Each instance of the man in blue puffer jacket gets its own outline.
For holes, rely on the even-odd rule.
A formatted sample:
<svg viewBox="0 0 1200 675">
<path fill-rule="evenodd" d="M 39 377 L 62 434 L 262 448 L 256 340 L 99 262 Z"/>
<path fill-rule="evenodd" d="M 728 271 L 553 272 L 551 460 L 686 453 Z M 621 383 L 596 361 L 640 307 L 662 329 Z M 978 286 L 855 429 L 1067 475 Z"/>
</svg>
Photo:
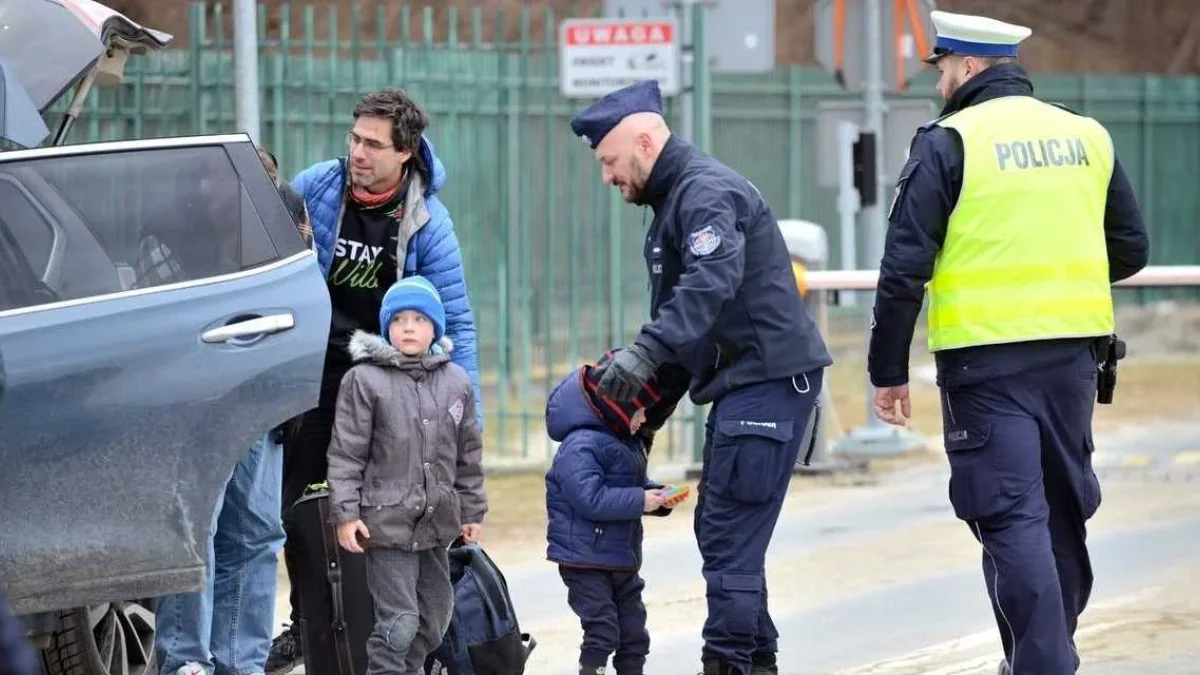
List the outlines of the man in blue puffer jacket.
<svg viewBox="0 0 1200 675">
<path fill-rule="evenodd" d="M 305 413 L 284 440 L 283 506 L 287 525 L 287 511 L 309 485 L 325 481 L 327 453 L 340 381 L 352 365 L 347 348 L 350 336 L 357 330 L 377 331 L 379 310 L 385 293 L 399 278 L 422 275 L 436 287 L 445 308 L 446 333 L 455 345 L 452 359 L 469 373 L 475 392 L 477 420 L 482 428 L 483 418 L 476 351 L 476 332 L 462 267 L 462 256 L 449 213 L 437 196 L 446 179 L 446 170 L 424 133 L 429 121 L 424 111 L 401 89 L 385 89 L 367 94 L 353 110 L 354 125 L 347 135 L 348 156 L 315 164 L 295 177 L 290 185 L 305 199 L 320 268 L 326 277 L 332 306 L 331 328 L 318 407 Z M 303 661 L 299 633 L 289 627 L 273 644 L 266 671 L 272 675 L 282 675 Z M 292 626 L 298 622 L 296 594 L 292 585 Z M 291 577 L 290 546 L 284 548 Z"/>
<path fill-rule="evenodd" d="M 598 369 L 609 361 L 611 353 L 594 366 L 585 366 L 565 378 L 551 393 L 545 414 L 549 436 L 561 444 L 546 478 L 548 521 L 548 559 L 558 564 L 561 576 L 568 589 L 568 604 L 580 618 L 584 633 L 579 662 L 580 675 L 604 673 L 611 654 L 617 675 L 642 675 L 650 642 L 642 597 L 644 583 L 639 574 L 642 556 L 642 514 L 668 515 L 659 485 L 647 479 L 648 446 L 639 428 L 656 428 L 666 420 L 686 391 L 689 376 L 683 371 L 662 370 L 632 401 L 617 403 L 597 394 Z"/>
</svg>

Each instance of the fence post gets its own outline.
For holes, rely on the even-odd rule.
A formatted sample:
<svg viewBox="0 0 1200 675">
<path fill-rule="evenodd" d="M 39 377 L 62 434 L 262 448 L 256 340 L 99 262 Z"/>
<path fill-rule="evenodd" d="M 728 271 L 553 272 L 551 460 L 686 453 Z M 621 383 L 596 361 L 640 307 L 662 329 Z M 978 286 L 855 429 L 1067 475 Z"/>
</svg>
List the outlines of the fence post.
<svg viewBox="0 0 1200 675">
<path fill-rule="evenodd" d="M 529 217 L 522 217 L 525 205 L 531 203 L 529 180 L 514 180 L 516 189 L 510 211 L 510 219 L 516 222 L 518 229 L 518 272 L 521 354 L 521 375 L 518 390 L 520 404 L 521 458 L 528 458 L 529 448 L 529 387 L 532 376 L 533 307 L 532 276 L 532 239 L 530 235 L 532 224 Z M 530 7 L 523 2 L 519 12 L 519 56 L 517 89 L 518 95 L 510 122 L 510 129 L 513 133 L 513 148 L 525 148 L 522 139 L 522 129 L 524 90 L 528 85 L 530 70 L 529 66 L 531 42 L 530 33 Z M 521 175 L 519 157 L 512 157 L 512 174 Z"/>
<path fill-rule="evenodd" d="M 788 119 L 789 125 L 788 188 L 788 218 L 799 218 L 803 204 L 803 157 L 801 153 L 803 146 L 803 102 L 801 70 L 795 66 L 788 69 Z"/>
<path fill-rule="evenodd" d="M 191 74 L 190 80 L 191 116 L 191 132 L 198 135 L 206 132 L 204 121 L 201 85 L 203 70 L 202 55 L 204 36 L 204 27 L 206 15 L 206 5 L 202 2 L 193 2 L 190 7 L 189 18 L 189 58 Z"/>
<path fill-rule="evenodd" d="M 248 134 L 253 142 L 258 144 L 261 140 L 260 99 L 256 4 L 254 0 L 235 0 L 234 15 L 235 104 L 235 128 Z"/>
<path fill-rule="evenodd" d="M 1143 223 L 1154 223 L 1155 186 L 1154 167 L 1154 119 L 1159 89 L 1157 76 L 1145 75 L 1143 81 L 1142 102 L 1140 120 L 1141 165 L 1140 170 L 1140 194 L 1138 200 L 1142 206 Z M 1144 305 L 1148 297 L 1158 293 L 1144 288 L 1137 289 L 1138 303 Z"/>
<path fill-rule="evenodd" d="M 295 173 L 284 170 L 284 166 L 295 166 L 292 149 L 286 147 L 287 112 L 290 106 L 287 106 L 288 90 L 286 77 L 291 74 L 288 65 L 291 47 L 291 4 L 284 4 L 278 9 L 280 21 L 279 48 L 272 60 L 273 72 L 272 149 L 284 164 L 280 169 L 280 177 L 286 179 Z M 264 30 L 268 22 L 264 21 L 262 25 Z"/>
<path fill-rule="evenodd" d="M 698 5 L 692 8 L 691 16 L 692 22 L 690 27 L 694 57 L 692 81 L 694 92 L 693 107 L 694 138 L 689 139 L 702 152 L 711 152 L 711 85 L 706 42 L 706 6 Z M 694 461 L 701 463 L 706 437 L 705 413 L 707 406 L 693 406 L 694 416 L 692 421 L 693 447 Z M 684 0 L 691 3 L 695 0 Z"/>
<path fill-rule="evenodd" d="M 304 50 L 305 68 L 304 91 L 304 130 L 301 154 L 305 162 L 310 162 L 316 160 L 314 146 L 315 130 L 314 107 L 314 97 L 315 63 L 314 59 L 315 37 L 315 11 L 312 5 L 308 5 L 303 10 L 304 27 Z"/>
</svg>

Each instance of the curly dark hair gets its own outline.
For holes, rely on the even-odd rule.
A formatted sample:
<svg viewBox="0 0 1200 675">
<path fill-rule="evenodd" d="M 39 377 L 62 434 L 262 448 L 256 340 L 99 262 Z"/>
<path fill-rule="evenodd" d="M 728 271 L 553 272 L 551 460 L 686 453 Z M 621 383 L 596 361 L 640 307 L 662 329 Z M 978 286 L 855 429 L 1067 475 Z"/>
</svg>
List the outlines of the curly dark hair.
<svg viewBox="0 0 1200 675">
<path fill-rule="evenodd" d="M 429 121 L 427 114 L 404 90 L 396 88 L 386 88 L 367 94 L 356 106 L 352 114 L 355 120 L 362 116 L 390 119 L 393 123 L 392 142 L 397 150 L 415 153 L 420 145 L 421 137 L 428 125 Z"/>
</svg>

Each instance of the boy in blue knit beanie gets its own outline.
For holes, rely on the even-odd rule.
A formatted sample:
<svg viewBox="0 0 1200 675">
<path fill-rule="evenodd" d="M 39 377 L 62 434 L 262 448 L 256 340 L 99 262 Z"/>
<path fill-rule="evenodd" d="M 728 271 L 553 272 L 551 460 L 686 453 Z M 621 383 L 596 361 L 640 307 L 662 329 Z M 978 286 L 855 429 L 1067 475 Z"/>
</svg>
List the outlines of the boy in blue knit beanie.
<svg viewBox="0 0 1200 675">
<path fill-rule="evenodd" d="M 375 606 L 376 625 L 368 641 L 368 674 L 422 673 L 427 655 L 441 644 L 452 609 L 453 595 L 447 549 L 457 537 L 471 543 L 478 538 L 487 506 L 483 488 L 482 441 L 476 417 L 472 384 L 466 371 L 449 359 L 453 346 L 445 335 L 445 312 L 438 292 L 425 278 L 414 276 L 399 280 L 385 293 L 380 313 L 380 335 L 357 331 L 348 346 L 355 363 L 342 380 L 338 396 L 332 440 L 328 451 L 330 515 L 337 525 L 339 544 L 349 552 L 367 554 L 367 581 Z"/>
</svg>

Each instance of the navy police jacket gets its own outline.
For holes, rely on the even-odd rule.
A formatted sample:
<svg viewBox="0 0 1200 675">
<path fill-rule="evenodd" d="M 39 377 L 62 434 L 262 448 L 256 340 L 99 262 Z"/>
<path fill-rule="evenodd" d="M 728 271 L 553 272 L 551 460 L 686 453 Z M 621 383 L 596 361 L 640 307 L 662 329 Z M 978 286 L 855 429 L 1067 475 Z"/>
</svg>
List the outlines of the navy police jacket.
<svg viewBox="0 0 1200 675">
<path fill-rule="evenodd" d="M 546 422 L 550 437 L 561 444 L 546 475 L 546 488 L 548 560 L 567 566 L 632 572 L 640 568 L 642 556 L 644 490 L 663 487 L 647 479 L 647 455 L 641 443 L 630 437 L 618 438 L 608 427 L 589 401 L 582 384 L 582 370 L 577 370 L 558 384 L 551 393 L 547 403 Z M 667 511 L 661 509 L 653 515 L 666 515 Z"/>
<path fill-rule="evenodd" d="M 888 217 L 889 222 L 876 296 L 868 362 L 871 381 L 877 387 L 907 384 L 909 352 L 915 325 L 922 308 L 926 284 L 932 278 L 935 262 L 945 239 L 947 225 L 962 188 L 964 160 L 962 141 L 954 130 L 931 123 L 919 129 L 912 142 L 908 160 L 900 174 Z M 1090 338 L 1071 338 L 981 346 L 939 351 L 936 355 L 939 385 L 951 387 L 970 385 L 1001 377 L 1010 376 L 1070 360 L 1096 342 Z M 1131 183 L 1117 159 L 1108 188 L 1104 226 L 1111 282 L 1134 275 L 1148 263 L 1149 239 Z M 945 105 L 941 116 L 999 97 L 1033 95 L 1033 86 L 1024 70 L 1016 63 L 1002 63 L 988 68 L 962 85 Z"/>
<path fill-rule="evenodd" d="M 644 186 L 641 201 L 652 208 L 655 215 L 643 249 L 650 276 L 652 321 L 643 327 L 636 340 L 659 363 L 677 363 L 691 373 L 690 393 L 695 404 L 709 403 L 738 388 L 770 380 L 795 376 L 831 365 L 833 361 L 798 290 L 788 251 L 770 205 L 747 179 L 677 137 L 671 135 Z"/>
</svg>

